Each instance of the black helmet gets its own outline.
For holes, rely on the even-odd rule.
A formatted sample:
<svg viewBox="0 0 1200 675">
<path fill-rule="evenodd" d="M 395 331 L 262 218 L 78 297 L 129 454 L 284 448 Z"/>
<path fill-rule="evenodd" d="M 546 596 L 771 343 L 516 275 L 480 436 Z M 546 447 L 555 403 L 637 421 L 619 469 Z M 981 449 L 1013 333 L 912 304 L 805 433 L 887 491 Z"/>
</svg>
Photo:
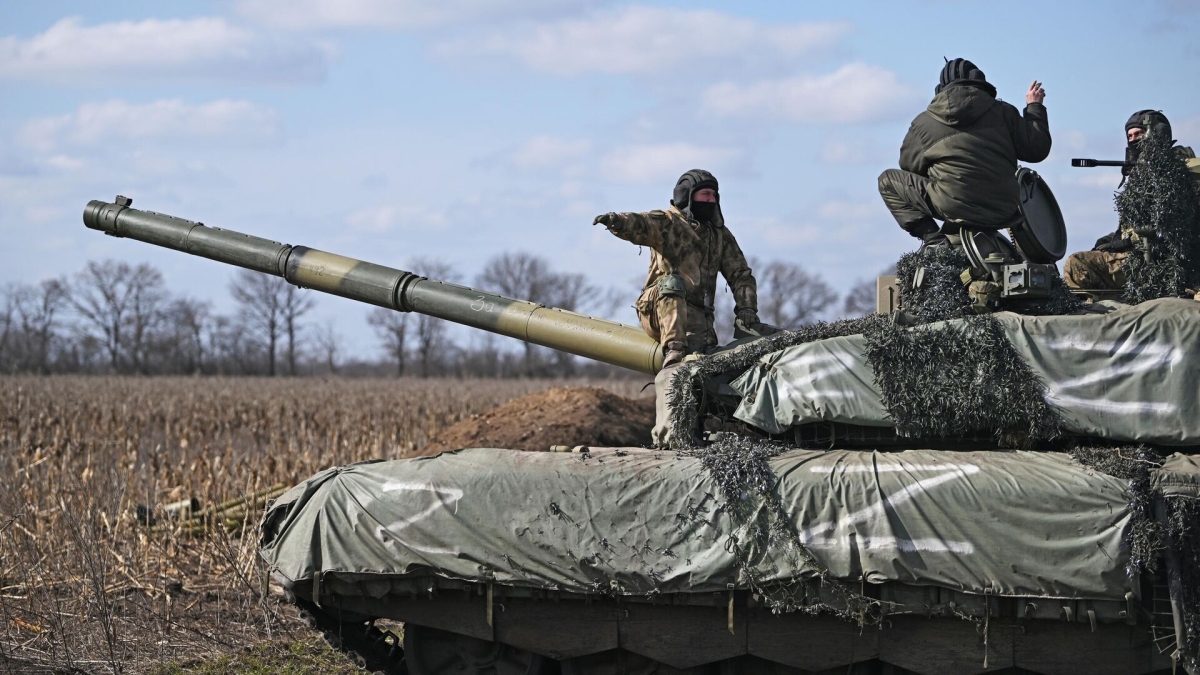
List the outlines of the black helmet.
<svg viewBox="0 0 1200 675">
<path fill-rule="evenodd" d="M 1125 125 L 1126 132 L 1133 128 L 1142 128 L 1147 134 L 1162 135 L 1172 139 L 1172 129 L 1169 120 L 1161 111 L 1146 109 L 1134 113 L 1128 120 Z"/>
<path fill-rule="evenodd" d="M 683 174 L 679 179 L 673 191 L 672 205 L 681 210 L 685 210 L 689 207 L 692 194 L 698 189 L 710 188 L 719 193 L 717 180 L 708 170 L 694 169 Z"/>
</svg>

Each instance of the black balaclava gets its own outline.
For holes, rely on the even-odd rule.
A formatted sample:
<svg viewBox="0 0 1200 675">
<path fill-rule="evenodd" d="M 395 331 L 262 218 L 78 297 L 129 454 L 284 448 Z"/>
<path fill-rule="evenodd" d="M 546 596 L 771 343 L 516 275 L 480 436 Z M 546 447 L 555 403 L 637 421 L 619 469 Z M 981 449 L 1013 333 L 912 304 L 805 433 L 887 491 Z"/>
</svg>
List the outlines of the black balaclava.
<svg viewBox="0 0 1200 675">
<path fill-rule="evenodd" d="M 712 222 L 719 207 L 719 199 L 718 181 L 709 171 L 694 169 L 683 174 L 679 179 L 674 189 L 671 204 L 682 211 L 687 216 L 701 222 Z M 717 202 L 704 202 L 693 203 L 691 198 L 694 192 L 706 188 L 710 188 L 717 192 Z"/>
<path fill-rule="evenodd" d="M 1146 135 L 1165 136 L 1170 139 L 1173 132 L 1169 121 L 1161 111 L 1147 109 L 1136 112 L 1127 120 L 1125 127 L 1126 137 L 1128 137 L 1128 131 L 1133 128 L 1142 128 Z M 1126 177 L 1133 168 L 1129 165 L 1136 163 L 1140 155 L 1141 147 L 1141 141 L 1127 142 L 1125 162 L 1122 172 Z"/>
<path fill-rule="evenodd" d="M 935 88 L 935 95 L 947 87 L 957 85 L 964 85 L 976 87 L 995 97 L 996 93 L 994 86 L 987 82 L 985 75 L 973 62 L 960 58 L 947 60 L 940 74 L 939 83 Z"/>
</svg>

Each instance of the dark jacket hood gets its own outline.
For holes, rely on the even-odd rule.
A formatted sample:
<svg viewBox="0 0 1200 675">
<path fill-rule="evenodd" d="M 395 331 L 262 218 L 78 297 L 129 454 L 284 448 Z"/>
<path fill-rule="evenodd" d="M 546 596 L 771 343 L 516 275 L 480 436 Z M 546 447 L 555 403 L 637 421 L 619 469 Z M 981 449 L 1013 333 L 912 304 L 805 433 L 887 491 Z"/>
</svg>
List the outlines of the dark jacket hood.
<svg viewBox="0 0 1200 675">
<path fill-rule="evenodd" d="M 935 96 L 928 107 L 928 113 L 940 122 L 952 127 L 970 124 L 981 117 L 996 104 L 995 92 L 965 83 L 952 83 Z"/>
</svg>

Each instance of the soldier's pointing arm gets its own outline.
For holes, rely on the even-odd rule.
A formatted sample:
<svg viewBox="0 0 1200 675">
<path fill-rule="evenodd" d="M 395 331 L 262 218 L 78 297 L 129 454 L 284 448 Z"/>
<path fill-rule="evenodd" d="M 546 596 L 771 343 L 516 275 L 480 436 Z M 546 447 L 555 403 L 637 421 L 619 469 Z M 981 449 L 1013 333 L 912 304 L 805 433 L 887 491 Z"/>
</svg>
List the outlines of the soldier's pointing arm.
<svg viewBox="0 0 1200 675">
<path fill-rule="evenodd" d="M 757 286 L 756 281 L 744 255 L 736 240 L 728 228 L 724 228 L 723 233 L 726 239 L 720 262 L 720 271 L 732 290 L 735 300 L 735 315 L 745 310 L 749 310 L 757 313 Z"/>
<path fill-rule="evenodd" d="M 646 213 L 609 213 L 599 216 L 594 220 L 594 224 L 603 224 L 612 233 L 616 236 L 637 245 L 646 246 L 661 252 L 663 241 L 663 231 L 670 219 L 664 211 L 651 211 Z"/>
</svg>

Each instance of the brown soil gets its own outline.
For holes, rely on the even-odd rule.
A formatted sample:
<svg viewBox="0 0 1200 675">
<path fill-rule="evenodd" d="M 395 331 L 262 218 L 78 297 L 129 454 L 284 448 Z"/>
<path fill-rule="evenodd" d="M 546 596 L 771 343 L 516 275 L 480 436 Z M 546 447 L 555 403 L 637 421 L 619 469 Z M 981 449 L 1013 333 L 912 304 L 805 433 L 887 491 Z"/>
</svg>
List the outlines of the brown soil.
<svg viewBox="0 0 1200 675">
<path fill-rule="evenodd" d="M 424 450 L 431 453 L 473 447 L 490 447 L 540 451 L 546 451 L 553 445 L 584 445 L 606 447 L 648 446 L 655 413 L 653 396 L 630 400 L 599 388 L 587 387 L 554 388 L 520 397 L 489 411 L 472 416 L 444 430 Z"/>
</svg>

